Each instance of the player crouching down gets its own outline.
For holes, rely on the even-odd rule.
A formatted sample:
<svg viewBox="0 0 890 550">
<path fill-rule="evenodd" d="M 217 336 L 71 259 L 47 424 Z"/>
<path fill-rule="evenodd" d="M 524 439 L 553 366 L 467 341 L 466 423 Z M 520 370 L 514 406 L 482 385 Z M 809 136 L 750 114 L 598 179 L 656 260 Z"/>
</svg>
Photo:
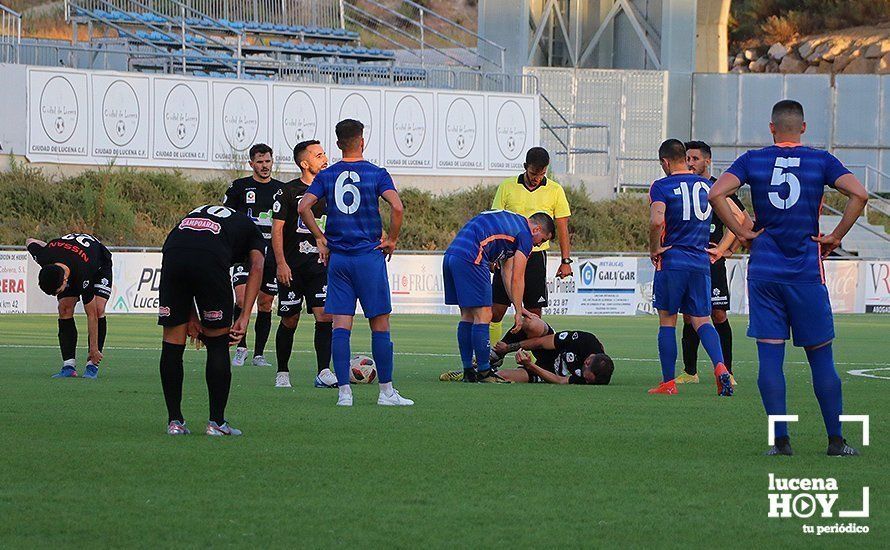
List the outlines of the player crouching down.
<svg viewBox="0 0 890 550">
<path fill-rule="evenodd" d="M 557 333 L 546 322 L 536 317 L 529 317 L 524 320 L 523 329 L 515 334 L 511 330 L 494 347 L 492 355 L 492 367 L 498 366 L 507 354 L 516 352 L 516 361 L 520 368 L 498 370 L 497 374 L 508 382 L 592 385 L 606 385 L 610 383 L 615 364 L 595 335 L 581 331 L 565 331 Z M 441 381 L 463 381 L 463 371 L 449 371 L 440 376 Z"/>
</svg>

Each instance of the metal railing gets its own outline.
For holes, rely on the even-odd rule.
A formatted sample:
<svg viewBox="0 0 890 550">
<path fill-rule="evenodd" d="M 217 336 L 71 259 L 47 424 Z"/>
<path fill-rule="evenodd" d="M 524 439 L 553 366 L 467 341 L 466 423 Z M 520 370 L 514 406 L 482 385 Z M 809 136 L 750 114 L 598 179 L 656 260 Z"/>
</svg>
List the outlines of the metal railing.
<svg viewBox="0 0 890 550">
<path fill-rule="evenodd" d="M 497 72 L 504 72 L 506 49 L 462 25 L 435 12 L 411 0 L 400 0 L 395 8 L 374 0 L 341 0 L 341 15 L 343 22 L 355 27 L 360 31 L 403 49 L 419 59 L 420 65 L 426 65 L 429 50 L 459 65 L 482 68 L 487 64 Z M 448 50 L 460 52 L 460 56 L 453 54 Z M 467 42 L 475 42 L 471 47 Z M 472 64 L 468 59 L 476 60 Z"/>
<path fill-rule="evenodd" d="M 598 154 L 606 155 L 605 174 L 610 173 L 612 164 L 611 153 L 611 126 L 606 123 L 587 123 L 571 122 L 554 104 L 545 94 L 539 93 L 546 109 L 542 109 L 541 118 L 541 128 L 551 135 L 557 142 L 561 148 L 553 153 L 564 158 L 565 173 L 574 174 L 578 172 L 578 156 Z M 595 130 L 605 131 L 604 148 L 576 146 L 581 139 L 578 134 L 584 131 L 592 131 Z M 556 120 L 548 120 L 547 113 L 555 116 Z"/>
<path fill-rule="evenodd" d="M 155 13 L 171 17 L 179 16 L 181 4 L 185 4 L 190 11 L 204 13 L 212 20 L 219 20 L 267 23 L 283 25 L 309 25 L 333 28 L 341 28 L 340 7 L 340 0 L 183 0 L 179 2 L 168 0 L 144 0 L 145 4 Z M 130 0 L 112 0 L 113 8 L 120 11 L 138 11 Z M 81 4 L 88 9 L 108 9 L 99 6 L 101 0 L 80 0 Z"/>
<path fill-rule="evenodd" d="M 21 14 L 1 4 L 0 5 L 0 61 L 7 63 L 19 63 L 20 58 L 21 36 L 22 18 Z"/>
</svg>

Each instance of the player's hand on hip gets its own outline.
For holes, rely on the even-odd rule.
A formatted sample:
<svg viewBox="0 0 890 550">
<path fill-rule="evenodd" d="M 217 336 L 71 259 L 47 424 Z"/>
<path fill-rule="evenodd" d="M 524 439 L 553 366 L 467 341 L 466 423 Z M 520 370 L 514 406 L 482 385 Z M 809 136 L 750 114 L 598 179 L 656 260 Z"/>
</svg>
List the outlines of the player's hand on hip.
<svg viewBox="0 0 890 550">
<path fill-rule="evenodd" d="M 650 259 L 653 264 L 657 266 L 661 256 L 663 253 L 671 248 L 671 246 L 663 247 L 665 246 L 659 246 L 655 251 L 650 250 Z"/>
<path fill-rule="evenodd" d="M 560 264 L 557 273 L 557 277 L 563 279 L 572 276 L 573 274 L 570 264 Z"/>
<path fill-rule="evenodd" d="M 291 270 L 288 265 L 284 264 L 285 265 L 279 264 L 277 268 L 277 281 L 281 284 L 285 286 L 290 286 L 292 278 L 292 274 Z"/>
<path fill-rule="evenodd" d="M 515 334 L 521 331 L 523 326 L 524 320 L 524 316 L 523 311 L 521 311 L 514 314 L 514 327 L 509 331 L 514 334 Z"/>
<path fill-rule="evenodd" d="M 829 234 L 810 237 L 812 240 L 820 244 L 821 257 L 825 258 L 833 251 L 841 245 L 841 239 L 837 237 L 832 233 Z"/>
<path fill-rule="evenodd" d="M 397 245 L 397 241 L 392 239 L 388 235 L 384 235 L 381 239 L 380 244 L 375 248 L 383 252 L 389 261 Z"/>
<path fill-rule="evenodd" d="M 316 241 L 316 247 L 318 250 L 319 256 L 319 260 L 323 265 L 327 266 L 329 261 L 330 251 L 327 245 L 326 239 L 322 239 Z"/>
<path fill-rule="evenodd" d="M 724 252 L 714 243 L 709 243 L 710 247 L 706 249 L 711 265 L 725 256 Z"/>
<path fill-rule="evenodd" d="M 94 365 L 98 366 L 103 358 L 103 353 L 96 348 L 90 348 L 88 355 L 88 360 Z"/>
<path fill-rule="evenodd" d="M 763 228 L 756 232 L 751 229 L 742 229 L 736 236 L 741 244 L 747 248 L 750 248 L 751 241 L 758 237 L 764 230 Z"/>
</svg>

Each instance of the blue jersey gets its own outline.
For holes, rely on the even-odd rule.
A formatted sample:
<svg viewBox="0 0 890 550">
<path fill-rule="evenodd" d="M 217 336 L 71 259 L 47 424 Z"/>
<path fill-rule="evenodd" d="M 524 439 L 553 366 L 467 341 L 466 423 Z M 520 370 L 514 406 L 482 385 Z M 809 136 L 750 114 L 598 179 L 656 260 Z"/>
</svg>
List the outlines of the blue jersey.
<svg viewBox="0 0 890 550">
<path fill-rule="evenodd" d="M 727 171 L 737 177 L 741 183 L 750 185 L 755 219 L 755 230 L 764 229 L 763 233 L 752 241 L 747 279 L 791 283 L 824 283 L 822 268 L 820 245 L 810 238 L 819 235 L 819 219 L 825 186 L 832 186 L 840 176 L 850 173 L 837 158 L 825 151 L 793 144 L 750 150 L 738 158 Z"/>
<path fill-rule="evenodd" d="M 379 210 L 378 199 L 386 190 L 395 190 L 392 178 L 386 170 L 367 161 L 353 162 L 340 161 L 320 172 L 306 192 L 327 200 L 327 218 L 325 232 L 328 246 L 331 251 L 354 255 L 370 252 L 380 244 L 383 229 Z"/>
<path fill-rule="evenodd" d="M 665 204 L 665 227 L 661 245 L 672 247 L 662 254 L 658 269 L 710 272 L 710 261 L 706 250 L 708 246 L 712 213 L 708 198 L 711 183 L 708 179 L 692 174 L 678 174 L 659 179 L 652 184 L 649 195 L 650 202 L 661 202 Z"/>
<path fill-rule="evenodd" d="M 494 210 L 481 213 L 467 222 L 455 237 L 445 253 L 460 257 L 477 265 L 482 264 L 488 265 L 509 258 L 517 251 L 521 252 L 528 258 L 533 246 L 533 241 L 527 219 L 519 214 L 502 210 Z"/>
</svg>

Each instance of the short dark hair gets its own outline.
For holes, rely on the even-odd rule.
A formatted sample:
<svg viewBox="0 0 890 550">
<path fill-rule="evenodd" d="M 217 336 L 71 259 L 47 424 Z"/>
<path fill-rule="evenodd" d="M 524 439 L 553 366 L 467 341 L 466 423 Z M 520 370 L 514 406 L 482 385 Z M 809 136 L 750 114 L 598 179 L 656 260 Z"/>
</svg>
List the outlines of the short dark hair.
<svg viewBox="0 0 890 550">
<path fill-rule="evenodd" d="M 336 124 L 335 129 L 338 145 L 343 149 L 354 146 L 356 140 L 362 137 L 364 128 L 364 124 L 358 120 L 352 119 L 344 119 Z"/>
<path fill-rule="evenodd" d="M 529 220 L 534 224 L 539 226 L 547 234 L 551 235 L 551 237 L 555 235 L 555 224 L 553 218 L 548 214 L 544 212 L 537 212 L 529 217 Z"/>
<path fill-rule="evenodd" d="M 666 160 L 674 162 L 681 161 L 685 161 L 686 155 L 686 149 L 681 141 L 673 138 L 665 141 L 660 145 L 658 153 L 659 155 L 659 160 Z"/>
<path fill-rule="evenodd" d="M 51 296 L 56 295 L 62 284 L 64 279 L 64 270 L 60 265 L 54 264 L 49 264 L 42 267 L 39 272 L 38 279 L 38 286 L 44 293 Z"/>
<path fill-rule="evenodd" d="M 603 354 L 595 354 L 590 365 L 591 372 L 595 375 L 594 385 L 608 385 L 614 370 L 614 363 L 610 356 Z"/>
<path fill-rule="evenodd" d="M 262 143 L 259 143 L 252 145 L 249 151 L 249 157 L 252 162 L 256 156 L 264 154 L 273 154 L 272 148 L 266 144 Z"/>
<path fill-rule="evenodd" d="M 526 166 L 533 166 L 537 168 L 546 168 L 550 163 L 550 157 L 548 151 L 541 147 L 532 147 L 527 152 L 525 162 Z"/>
<path fill-rule="evenodd" d="M 774 105 L 771 114 L 771 121 L 779 131 L 795 132 L 801 130 L 804 119 L 804 113 L 803 106 L 797 101 L 785 99 L 778 102 Z"/>
<path fill-rule="evenodd" d="M 684 146 L 687 151 L 695 149 L 696 150 L 700 150 L 707 158 L 711 158 L 712 155 L 711 148 L 708 144 L 703 141 L 693 140 L 685 143 Z"/>
<path fill-rule="evenodd" d="M 299 165 L 300 161 L 300 156 L 309 146 L 316 145 L 320 145 L 320 140 L 306 140 L 295 144 L 293 151 L 293 156 L 295 163 Z"/>
</svg>

